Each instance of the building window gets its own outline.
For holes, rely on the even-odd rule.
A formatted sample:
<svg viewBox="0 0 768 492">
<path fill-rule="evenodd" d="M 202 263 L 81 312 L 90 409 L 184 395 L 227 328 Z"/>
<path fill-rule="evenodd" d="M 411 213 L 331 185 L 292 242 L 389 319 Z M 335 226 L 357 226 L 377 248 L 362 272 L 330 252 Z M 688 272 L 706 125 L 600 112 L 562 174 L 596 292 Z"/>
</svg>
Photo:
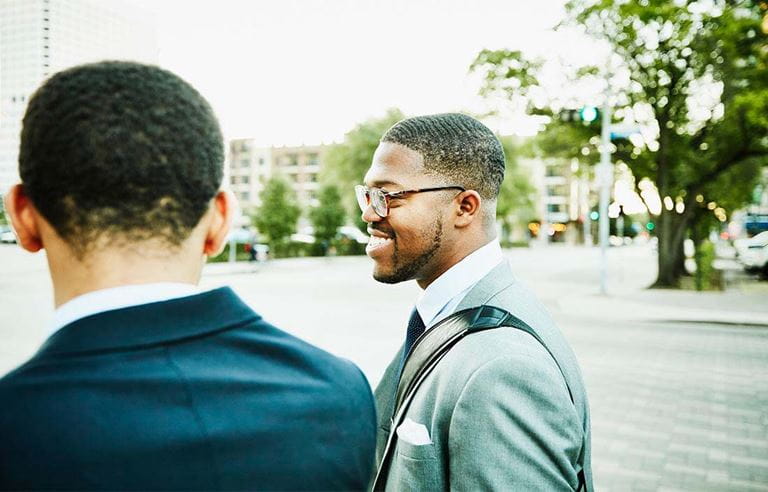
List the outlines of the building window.
<svg viewBox="0 0 768 492">
<path fill-rule="evenodd" d="M 240 160 L 240 163 L 241 167 L 245 168 L 249 168 L 250 166 L 250 159 L 246 158 L 244 158 Z"/>
<path fill-rule="evenodd" d="M 560 166 L 547 166 L 546 169 L 546 176 L 549 177 L 554 177 L 563 176 L 562 170 Z"/>
<path fill-rule="evenodd" d="M 241 179 L 241 183 L 245 184 L 249 184 L 250 182 L 250 177 L 248 176 L 242 176 Z"/>
<path fill-rule="evenodd" d="M 564 211 L 564 205 L 562 204 L 555 204 L 549 203 L 551 204 L 547 204 L 547 212 L 552 213 L 559 213 Z"/>
<path fill-rule="evenodd" d="M 314 153 L 308 155 L 308 160 L 307 164 L 311 166 L 314 166 L 319 164 L 319 158 L 318 154 Z"/>
<path fill-rule="evenodd" d="M 566 185 L 547 185 L 547 195 L 552 196 L 565 196 L 568 194 Z"/>
<path fill-rule="evenodd" d="M 248 192 L 241 192 L 239 197 L 241 201 L 249 201 L 250 199 L 250 193 Z"/>
</svg>

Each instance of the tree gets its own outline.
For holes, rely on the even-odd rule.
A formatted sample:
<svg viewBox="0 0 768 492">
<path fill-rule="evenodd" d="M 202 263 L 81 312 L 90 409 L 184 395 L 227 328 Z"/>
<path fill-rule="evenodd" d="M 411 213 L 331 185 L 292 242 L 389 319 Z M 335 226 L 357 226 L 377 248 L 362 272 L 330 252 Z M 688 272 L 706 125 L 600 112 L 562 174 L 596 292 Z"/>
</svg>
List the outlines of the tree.
<svg viewBox="0 0 768 492">
<path fill-rule="evenodd" d="M 353 190 L 354 185 L 361 183 L 366 172 L 371 164 L 373 155 L 383 134 L 393 125 L 406 117 L 398 109 L 391 109 L 381 118 L 371 119 L 361 123 L 345 135 L 344 141 L 331 147 L 325 155 L 323 168 L 320 179 L 322 183 L 334 184 L 341 192 L 343 205 L 354 219 L 361 230 L 365 230 L 365 224 L 362 220 Z"/>
<path fill-rule="evenodd" d="M 683 241 L 700 220 L 707 220 L 716 212 L 722 221 L 726 213 L 744 204 L 759 175 L 759 169 L 768 162 L 768 51 L 766 47 L 766 32 L 760 27 L 766 12 L 766 3 L 747 0 L 714 0 L 710 2 L 654 0 L 631 2 L 620 0 L 571 0 L 567 5 L 567 25 L 576 26 L 608 45 L 616 64 L 613 81 L 624 78 L 625 84 L 614 83 L 612 89 L 616 94 L 616 116 L 633 120 L 651 131 L 651 138 L 643 143 L 617 142 L 613 160 L 626 162 L 639 182 L 644 177 L 653 183 L 664 205 L 655 221 L 658 239 L 658 276 L 654 286 L 676 287 L 683 270 Z M 533 98 L 545 92 L 537 77 L 540 62 L 527 60 L 518 52 L 484 50 L 479 54 L 471 68 L 485 73 L 486 93 L 512 90 L 517 86 L 528 99 L 527 111 L 556 115 L 556 108 L 563 103 L 551 96 L 539 111 Z M 588 69 L 572 72 L 575 79 L 597 78 L 599 70 Z"/>
<path fill-rule="evenodd" d="M 535 190 L 528 175 L 518 164 L 518 157 L 522 152 L 522 147 L 517 145 L 508 137 L 501 137 L 501 142 L 504 148 L 506 163 L 506 168 L 504 180 L 502 184 L 497 202 L 497 219 L 501 222 L 502 230 L 502 241 L 507 241 L 514 228 L 530 221 L 535 216 L 533 197 Z"/>
<path fill-rule="evenodd" d="M 0 225 L 4 225 L 8 224 L 9 221 L 6 215 L 4 204 L 4 198 L 2 194 L 0 194 Z"/>
<path fill-rule="evenodd" d="M 316 244 L 320 244 L 320 252 L 325 255 L 332 241 L 336 236 L 338 228 L 345 224 L 346 212 L 341 202 L 341 197 L 338 189 L 335 185 L 325 184 L 319 191 L 319 205 L 310 210 L 309 217 L 313 225 Z"/>
<path fill-rule="evenodd" d="M 286 181 L 281 176 L 273 176 L 265 185 L 260 194 L 261 205 L 256 211 L 253 217 L 253 221 L 260 233 L 265 236 L 272 251 L 277 255 L 281 255 L 285 249 L 288 239 L 295 231 L 300 212 L 294 192 Z"/>
</svg>

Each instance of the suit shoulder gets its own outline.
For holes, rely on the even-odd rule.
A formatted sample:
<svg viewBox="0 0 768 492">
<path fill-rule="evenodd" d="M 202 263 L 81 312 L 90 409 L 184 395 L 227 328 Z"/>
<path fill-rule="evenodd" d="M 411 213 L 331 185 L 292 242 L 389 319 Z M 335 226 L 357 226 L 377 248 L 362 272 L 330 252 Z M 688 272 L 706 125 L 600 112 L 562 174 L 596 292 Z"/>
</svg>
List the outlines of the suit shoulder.
<svg viewBox="0 0 768 492">
<path fill-rule="evenodd" d="M 297 353 L 318 365 L 356 380 L 360 371 L 353 362 L 335 355 L 296 336 L 291 334 L 263 319 L 258 319 L 246 325 L 244 335 L 242 331 L 240 336 L 247 336 L 256 333 L 263 335 L 259 341 L 277 350 L 283 350 Z"/>
<path fill-rule="evenodd" d="M 509 362 L 509 367 L 537 366 L 559 375 L 559 369 L 546 348 L 530 334 L 511 327 L 502 327 L 473 334 L 466 337 L 456 344 L 446 355 L 438 368 L 457 374 L 464 374 L 463 378 L 468 378 L 477 370 L 491 363 L 496 364 L 500 360 Z"/>
</svg>

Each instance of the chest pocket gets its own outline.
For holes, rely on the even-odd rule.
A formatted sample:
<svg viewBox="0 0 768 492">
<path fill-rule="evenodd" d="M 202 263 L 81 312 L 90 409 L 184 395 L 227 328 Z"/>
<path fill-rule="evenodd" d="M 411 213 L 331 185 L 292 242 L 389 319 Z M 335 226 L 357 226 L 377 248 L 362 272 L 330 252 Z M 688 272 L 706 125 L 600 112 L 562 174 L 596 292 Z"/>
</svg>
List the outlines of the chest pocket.
<svg viewBox="0 0 768 492">
<path fill-rule="evenodd" d="M 394 458 L 386 485 L 386 490 L 390 491 L 415 490 L 433 491 L 442 489 L 440 478 L 440 464 L 437 458 L 437 452 L 434 444 L 416 445 L 398 439 L 395 450 Z"/>
</svg>

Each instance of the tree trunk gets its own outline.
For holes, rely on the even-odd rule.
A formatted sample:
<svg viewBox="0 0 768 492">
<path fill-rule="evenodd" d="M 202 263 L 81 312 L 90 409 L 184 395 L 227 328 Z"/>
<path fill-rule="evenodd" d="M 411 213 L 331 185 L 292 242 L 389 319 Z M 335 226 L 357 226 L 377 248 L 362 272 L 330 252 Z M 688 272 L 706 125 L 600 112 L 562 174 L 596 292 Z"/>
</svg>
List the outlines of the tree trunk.
<svg viewBox="0 0 768 492">
<path fill-rule="evenodd" d="M 682 215 L 663 209 L 659 221 L 659 225 L 657 229 L 658 243 L 657 253 L 658 273 L 657 279 L 651 288 L 678 288 L 680 279 L 683 274 L 685 257 L 683 247 L 689 218 L 688 214 Z"/>
</svg>

